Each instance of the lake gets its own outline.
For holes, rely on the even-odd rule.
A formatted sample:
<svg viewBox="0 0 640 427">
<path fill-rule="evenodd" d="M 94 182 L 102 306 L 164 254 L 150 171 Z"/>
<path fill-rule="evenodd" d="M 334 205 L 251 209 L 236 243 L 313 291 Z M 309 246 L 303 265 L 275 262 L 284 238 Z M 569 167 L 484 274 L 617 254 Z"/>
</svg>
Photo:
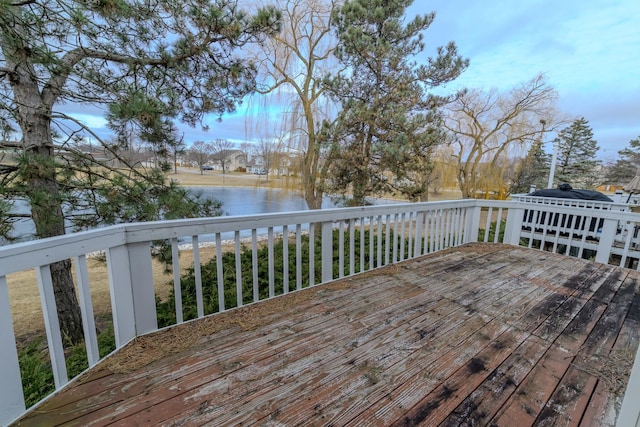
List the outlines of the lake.
<svg viewBox="0 0 640 427">
<path fill-rule="evenodd" d="M 228 216 L 241 215 L 251 215 L 265 213 L 274 213 L 307 210 L 307 205 L 300 193 L 278 189 L 235 187 L 193 187 L 193 191 L 207 197 L 211 197 L 221 201 L 224 214 Z M 35 228 L 31 220 L 25 219 L 16 223 L 14 235 L 19 237 L 19 240 L 29 240 L 29 236 L 34 232 Z M 336 207 L 328 197 L 323 200 L 323 208 Z M 16 203 L 17 211 L 28 212 L 26 203 Z"/>
<path fill-rule="evenodd" d="M 300 193 L 296 192 L 277 189 L 261 188 L 227 187 L 198 187 L 191 190 L 201 193 L 205 196 L 217 199 L 223 203 L 222 208 L 227 216 L 285 212 L 307 210 L 307 205 Z M 329 198 L 324 197 L 323 208 L 336 207 Z"/>
</svg>

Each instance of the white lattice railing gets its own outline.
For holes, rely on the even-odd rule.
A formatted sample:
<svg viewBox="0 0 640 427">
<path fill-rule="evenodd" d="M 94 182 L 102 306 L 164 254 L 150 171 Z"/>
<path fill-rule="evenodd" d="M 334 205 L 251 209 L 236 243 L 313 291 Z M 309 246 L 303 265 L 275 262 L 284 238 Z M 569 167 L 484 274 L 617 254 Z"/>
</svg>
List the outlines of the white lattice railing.
<svg viewBox="0 0 640 427">
<path fill-rule="evenodd" d="M 40 295 L 43 319 L 56 389 L 69 381 L 54 299 L 50 265 L 58 261 L 71 260 L 75 273 L 74 278 L 82 313 L 87 355 L 90 367 L 99 361 L 95 310 L 105 311 L 105 307 L 96 307 L 91 291 L 96 280 L 89 273 L 88 258 L 98 253 L 104 254 L 110 297 L 108 313 L 114 328 L 117 349 L 135 337 L 158 329 L 156 292 L 163 284 L 154 278 L 153 253 L 158 250 L 158 241 L 169 245 L 173 267 L 173 288 L 176 304 L 175 322 L 185 322 L 181 276 L 185 266 L 180 263 L 181 248 L 190 247 L 195 281 L 196 317 L 208 315 L 203 299 L 204 289 L 213 289 L 218 304 L 212 311 L 221 311 L 433 252 L 475 241 L 521 245 L 637 268 L 640 251 L 637 229 L 640 224 L 640 216 L 611 206 L 565 206 L 561 204 L 541 204 L 530 201 L 457 200 L 453 201 L 404 204 L 243 216 L 127 224 L 8 246 L 0 248 L 0 339 L 5 343 L 16 343 L 10 295 L 13 277 L 26 271 L 32 273 Z M 16 346 L 3 344 L 0 348 L 0 425 L 20 416 L 25 408 Z M 213 251 L 214 278 L 203 276 L 205 246 L 209 246 L 206 253 Z M 258 264 L 258 251 L 267 251 L 267 266 Z M 234 277 L 232 285 L 223 278 L 229 275 Z M 232 263 L 224 263 L 225 257 L 232 257 Z"/>
</svg>

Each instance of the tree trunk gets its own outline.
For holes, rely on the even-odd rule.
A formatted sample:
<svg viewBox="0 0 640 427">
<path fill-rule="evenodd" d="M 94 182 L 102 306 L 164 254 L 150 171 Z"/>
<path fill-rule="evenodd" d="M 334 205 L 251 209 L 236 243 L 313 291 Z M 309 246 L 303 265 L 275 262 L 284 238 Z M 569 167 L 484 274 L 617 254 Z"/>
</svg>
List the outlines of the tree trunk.
<svg viewBox="0 0 640 427">
<path fill-rule="evenodd" d="M 32 218 L 35 225 L 37 237 L 42 238 L 65 235 L 64 215 L 62 208 L 62 199 L 56 177 L 55 156 L 51 141 L 50 124 L 46 118 L 32 117 L 32 126 L 22 127 L 25 146 L 27 150 L 23 172 L 29 185 L 28 194 Z M 76 344 L 83 341 L 84 337 L 79 304 L 76 296 L 74 284 L 71 272 L 71 263 L 68 259 L 50 265 L 58 317 L 65 344 Z"/>
<path fill-rule="evenodd" d="M 303 185 L 304 197 L 309 210 L 316 210 L 321 209 L 322 203 L 323 193 L 317 189 L 317 186 L 314 178 L 305 173 L 303 176 L 304 183 Z"/>
<path fill-rule="evenodd" d="M 323 191 L 318 188 L 318 181 L 319 177 L 322 173 L 319 166 L 318 157 L 319 148 L 316 142 L 315 133 L 309 133 L 308 147 L 303 159 L 301 177 L 304 196 L 308 209 L 313 210 L 322 209 Z M 313 131 L 312 117 L 307 116 L 307 122 L 308 130 Z M 308 114 L 311 114 L 310 109 Z"/>
</svg>

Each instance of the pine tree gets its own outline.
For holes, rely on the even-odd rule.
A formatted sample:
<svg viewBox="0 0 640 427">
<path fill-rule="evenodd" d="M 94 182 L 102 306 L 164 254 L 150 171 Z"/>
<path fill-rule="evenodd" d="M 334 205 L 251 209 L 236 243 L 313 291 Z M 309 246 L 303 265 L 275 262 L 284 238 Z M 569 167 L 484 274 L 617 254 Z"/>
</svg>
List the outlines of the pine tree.
<svg viewBox="0 0 640 427">
<path fill-rule="evenodd" d="M 533 184 L 538 189 L 546 188 L 550 171 L 551 155 L 545 152 L 540 140 L 537 143 L 533 144 L 526 157 L 520 162 L 510 190 L 511 193 L 527 193 Z"/>
<path fill-rule="evenodd" d="M 350 194 L 350 204 L 363 205 L 367 196 L 393 190 L 390 172 L 408 185 L 395 187 L 405 189 L 410 197 L 419 199 L 425 197 L 423 185 L 413 185 L 417 182 L 411 174 L 428 174 L 432 169 L 429 157 L 434 145 L 439 142 L 438 116 L 435 110 L 443 100 L 429 93 L 430 89 L 456 79 L 469 63 L 459 56 L 454 42 L 438 49 L 436 57 L 417 65 L 413 58 L 425 50 L 421 35 L 431 24 L 435 17 L 434 13 L 405 20 L 405 12 L 412 2 L 408 0 L 350 0 L 335 10 L 332 21 L 339 41 L 336 50 L 336 55 L 343 65 L 343 71 L 334 74 L 328 83 L 329 93 L 342 108 L 334 122 L 325 124 L 323 135 L 332 149 L 329 159 L 331 191 L 343 195 Z M 416 162 L 414 156 L 419 156 L 422 161 Z"/>
<path fill-rule="evenodd" d="M 568 183 L 574 188 L 594 188 L 598 182 L 599 176 L 598 169 L 602 162 L 595 158 L 599 149 L 597 141 L 593 139 L 593 132 L 586 119 L 583 117 L 576 120 L 569 126 L 560 131 L 556 140 L 558 152 L 556 171 L 554 178 L 554 184 Z"/>
<path fill-rule="evenodd" d="M 201 124 L 206 114 L 233 111 L 236 103 L 254 88 L 255 67 L 244 62 L 235 52 L 236 48 L 277 30 L 279 13 L 271 7 L 248 17 L 233 0 L 144 1 L 140 0 L 71 1 L 51 0 L 3 2 L 0 8 L 0 124 L 16 129 L 17 141 L 0 140 L 0 149 L 9 154 L 0 165 L 0 197 L 10 201 L 18 199 L 28 202 L 37 237 L 42 238 L 66 234 L 68 221 L 81 228 L 106 223 L 176 217 L 211 212 L 212 203 L 203 204 L 173 183 L 167 183 L 161 169 L 145 170 L 127 162 L 123 154 L 134 140 L 149 144 L 158 158 L 167 158 L 171 149 L 178 146 L 175 121 L 179 119 L 191 125 Z M 51 265 L 58 314 L 62 331 L 72 343 L 83 339 L 79 310 L 68 261 Z M 111 157 L 109 162 L 102 162 L 78 148 L 78 139 L 98 136 L 77 120 L 60 110 L 62 103 L 84 109 L 97 107 L 108 115 L 109 126 L 117 135 L 115 141 L 100 141 L 105 154 Z M 11 214 L 0 205 L 0 213 Z"/>
<path fill-rule="evenodd" d="M 609 168 L 606 175 L 606 183 L 616 185 L 624 185 L 631 181 L 640 169 L 640 136 L 628 142 L 630 146 L 622 150 L 618 151 L 619 159 L 611 166 Z"/>
</svg>

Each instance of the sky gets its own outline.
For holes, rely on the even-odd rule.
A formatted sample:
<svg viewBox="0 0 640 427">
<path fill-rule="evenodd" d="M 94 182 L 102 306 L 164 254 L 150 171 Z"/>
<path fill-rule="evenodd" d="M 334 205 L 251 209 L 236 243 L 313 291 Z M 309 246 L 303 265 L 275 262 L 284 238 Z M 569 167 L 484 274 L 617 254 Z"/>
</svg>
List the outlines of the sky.
<svg viewBox="0 0 640 427">
<path fill-rule="evenodd" d="M 506 91 L 533 78 L 542 73 L 559 94 L 558 109 L 572 120 L 583 117 L 588 121 L 600 148 L 599 157 L 606 161 L 616 161 L 618 151 L 628 146 L 629 141 L 640 136 L 640 0 L 434 0 L 416 0 L 406 13 L 409 17 L 435 11 L 436 19 L 424 35 L 425 46 L 424 59 L 435 54 L 436 47 L 455 41 L 461 55 L 470 61 L 469 68 L 457 79 L 443 89 L 453 91 L 465 87 Z M 207 131 L 181 126 L 185 142 L 222 138 L 237 142 L 251 139 L 255 134 L 245 122 L 247 102 L 235 114 L 224 116 L 220 122 L 212 118 Z M 91 125 L 104 127 L 104 120 L 89 114 L 75 115 Z"/>
<path fill-rule="evenodd" d="M 436 11 L 436 19 L 425 34 L 426 52 L 451 40 L 455 42 L 461 55 L 469 59 L 470 65 L 460 78 L 446 86 L 452 89 L 462 87 L 507 90 L 542 73 L 558 93 L 558 109 L 572 119 L 583 117 L 588 121 L 600 148 L 599 157 L 605 160 L 618 159 L 618 151 L 628 146 L 629 141 L 640 136 L 640 1 L 630 0 L 437 0 L 433 1 L 415 1 L 409 12 L 413 15 Z"/>
</svg>

